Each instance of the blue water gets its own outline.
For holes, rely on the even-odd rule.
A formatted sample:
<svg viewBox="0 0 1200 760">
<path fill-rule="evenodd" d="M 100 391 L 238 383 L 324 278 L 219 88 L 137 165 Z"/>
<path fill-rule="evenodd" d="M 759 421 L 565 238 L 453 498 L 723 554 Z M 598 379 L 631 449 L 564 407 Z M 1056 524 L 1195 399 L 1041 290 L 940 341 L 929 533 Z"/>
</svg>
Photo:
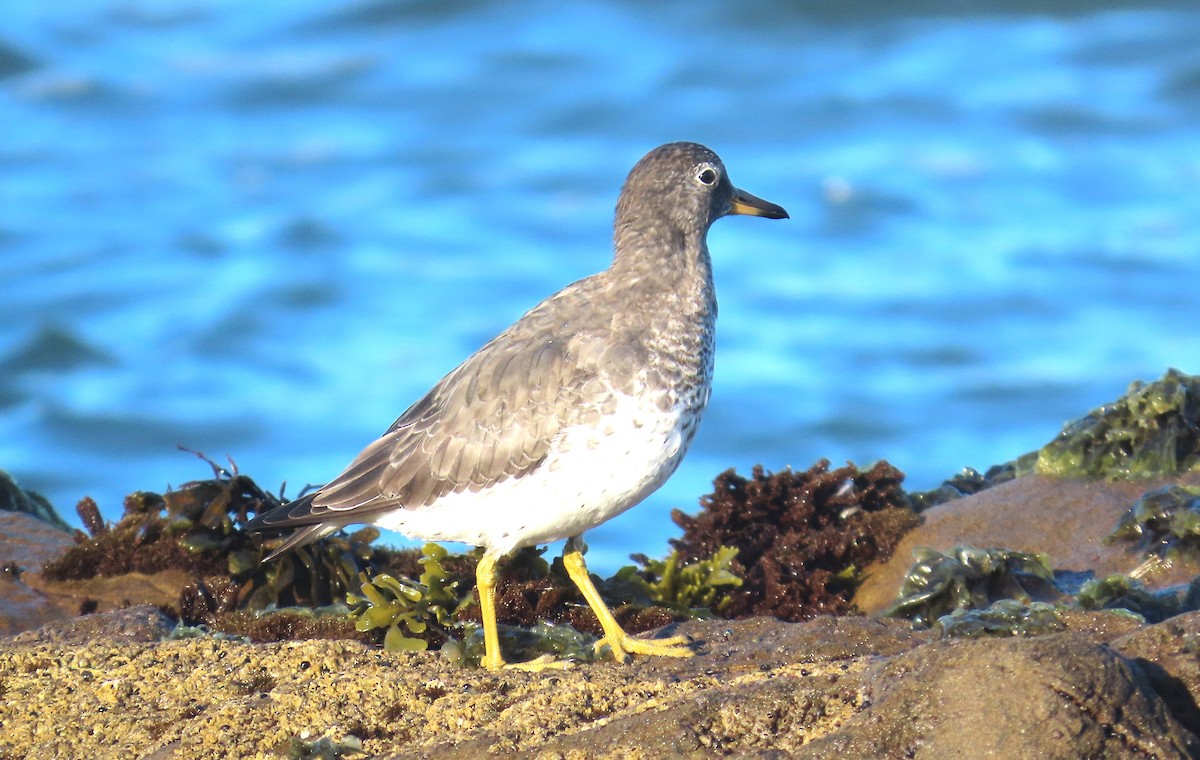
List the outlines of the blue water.
<svg viewBox="0 0 1200 760">
<path fill-rule="evenodd" d="M 664 553 L 673 506 L 691 510 L 722 469 L 888 459 L 908 473 L 910 487 L 930 487 L 964 466 L 983 468 L 1043 444 L 1068 420 L 1173 366 L 1200 373 L 1197 288 L 1200 278 L 1200 16 L 1194 3 L 754 3 L 459 3 L 183 0 L 178 2 L 6 0 L 0 14 L 0 465 L 72 517 L 75 500 L 88 493 L 116 520 L 124 493 L 208 477 L 208 468 L 176 445 L 232 459 L 267 488 L 325 481 L 441 375 L 545 295 L 608 264 L 611 211 L 624 173 L 652 146 L 679 138 L 707 143 L 722 155 L 736 184 L 789 209 L 792 220 L 725 219 L 710 234 L 721 308 L 715 393 L 693 450 L 674 479 L 640 507 L 588 534 L 593 567 L 609 571 L 631 552 Z"/>
</svg>

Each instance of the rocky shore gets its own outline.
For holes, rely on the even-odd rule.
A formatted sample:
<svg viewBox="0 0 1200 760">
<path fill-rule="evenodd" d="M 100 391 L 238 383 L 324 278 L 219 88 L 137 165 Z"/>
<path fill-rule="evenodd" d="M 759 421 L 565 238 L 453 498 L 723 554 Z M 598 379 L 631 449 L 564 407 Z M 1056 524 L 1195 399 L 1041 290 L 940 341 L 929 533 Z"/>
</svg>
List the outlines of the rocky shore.
<svg viewBox="0 0 1200 760">
<path fill-rule="evenodd" d="M 1150 414 L 1138 418 L 1148 456 L 1114 430 L 1111 404 L 1074 423 L 1049 445 L 985 476 L 972 473 L 948 482 L 939 494 L 903 494 L 886 467 L 859 472 L 858 481 L 826 466 L 786 477 L 724 475 L 700 517 L 680 519 L 685 531 L 674 556 L 603 588 L 662 590 L 662 575 L 721 544 L 739 549 L 720 569 L 744 581 L 687 592 L 737 619 L 692 619 L 660 594 L 654 608 L 674 622 L 644 635 L 689 635 L 698 651 L 693 659 L 641 658 L 626 664 L 581 661 L 570 670 L 537 673 L 480 671 L 437 651 L 394 651 L 347 627 L 356 638 L 314 639 L 301 630 L 277 640 L 179 624 L 188 613 L 179 595 L 208 570 L 171 568 L 54 580 L 41 569 L 94 542 L 19 511 L 0 513 L 0 758 L 477 757 L 486 754 L 554 758 L 730 756 L 841 758 L 911 757 L 1200 758 L 1200 491 L 1197 380 L 1178 375 L 1171 384 L 1131 389 L 1129 409 L 1149 398 Z M 545 600 L 548 613 L 573 626 L 575 602 L 546 592 L 549 572 L 512 584 L 514 598 Z M 855 548 L 885 524 L 899 531 L 865 567 Z M 1136 474 L 1064 470 L 1106 457 L 1119 467 L 1140 458 L 1151 464 Z M 805 583 L 786 583 L 788 561 L 803 562 Z M 245 598 L 253 583 L 228 581 L 225 596 Z M 751 512 L 774 522 L 750 530 L 743 523 Z M 857 494 L 870 502 L 852 507 L 839 501 Z M 1180 403 L 1164 412 L 1164 388 Z M 898 495 L 915 505 L 903 520 Z"/>
<path fill-rule="evenodd" d="M 642 659 L 626 665 L 599 663 L 551 674 L 467 670 L 431 653 L 391 653 L 355 642 L 325 641 L 255 644 L 208 638 L 162 641 L 172 626 L 153 608 L 137 607 L 80 625 L 58 624 L 10 641 L 0 653 L 4 726 L 0 749 L 6 758 L 84 757 L 95 758 L 425 757 L 472 758 L 489 754 L 558 758 L 696 757 L 717 755 L 824 758 L 924 757 L 1165 758 L 1198 756 L 1200 612 L 1150 626 L 1111 611 L 1068 615 L 1063 631 L 1036 637 L 957 639 L 912 629 L 907 622 L 864 617 L 820 618 L 794 625 L 770 619 L 688 622 L 674 628 L 698 641 L 701 654 L 691 659 Z"/>
</svg>

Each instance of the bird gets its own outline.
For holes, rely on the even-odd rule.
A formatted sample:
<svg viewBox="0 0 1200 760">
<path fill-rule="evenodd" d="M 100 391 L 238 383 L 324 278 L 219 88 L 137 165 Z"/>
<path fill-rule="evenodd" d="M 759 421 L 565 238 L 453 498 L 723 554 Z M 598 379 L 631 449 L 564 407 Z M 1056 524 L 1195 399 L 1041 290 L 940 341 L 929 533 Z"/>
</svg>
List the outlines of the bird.
<svg viewBox="0 0 1200 760">
<path fill-rule="evenodd" d="M 493 671 L 509 668 L 542 669 L 546 662 L 508 663 L 500 650 L 495 604 L 498 561 L 516 549 L 566 539 L 562 565 L 596 615 L 605 635 L 594 646 L 622 663 L 632 654 L 686 657 L 694 654 L 688 638 L 638 639 L 623 631 L 591 580 L 584 559 L 583 533 L 634 507 L 666 482 L 683 459 L 711 395 L 717 308 L 707 234 L 714 221 L 729 214 L 788 219 L 785 209 L 734 187 L 718 154 L 694 142 L 673 142 L 654 148 L 635 164 L 623 184 L 615 209 L 612 261 L 608 269 L 576 281 L 542 301 L 446 375 L 328 483 L 309 494 L 255 516 L 244 527 L 251 531 L 295 529 L 263 562 L 356 523 L 373 524 L 419 540 L 459 542 L 484 548 L 475 572 L 485 643 L 481 666 Z"/>
</svg>

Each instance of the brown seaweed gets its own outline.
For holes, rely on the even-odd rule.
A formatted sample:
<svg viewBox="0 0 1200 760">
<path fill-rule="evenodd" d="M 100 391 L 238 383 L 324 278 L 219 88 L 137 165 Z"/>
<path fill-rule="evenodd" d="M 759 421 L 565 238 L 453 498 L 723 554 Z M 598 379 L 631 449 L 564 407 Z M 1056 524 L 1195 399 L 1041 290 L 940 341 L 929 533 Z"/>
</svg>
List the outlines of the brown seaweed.
<svg viewBox="0 0 1200 760">
<path fill-rule="evenodd" d="M 730 589 L 720 607 L 720 616 L 733 618 L 768 614 L 791 622 L 823 614 L 845 614 L 852 611 L 851 596 L 863 569 L 875 560 L 888 558 L 902 535 L 920 522 L 901 486 L 904 474 L 884 461 L 863 471 L 851 464 L 833 470 L 825 459 L 803 473 L 788 469 L 771 475 L 757 465 L 748 479 L 728 470 L 714 481 L 714 491 L 701 499 L 702 511 L 693 517 L 676 510 L 672 518 L 683 530 L 683 536 L 670 542 L 685 561 L 703 561 L 725 546 L 738 549 L 730 570 L 743 579 L 742 586 Z"/>
</svg>

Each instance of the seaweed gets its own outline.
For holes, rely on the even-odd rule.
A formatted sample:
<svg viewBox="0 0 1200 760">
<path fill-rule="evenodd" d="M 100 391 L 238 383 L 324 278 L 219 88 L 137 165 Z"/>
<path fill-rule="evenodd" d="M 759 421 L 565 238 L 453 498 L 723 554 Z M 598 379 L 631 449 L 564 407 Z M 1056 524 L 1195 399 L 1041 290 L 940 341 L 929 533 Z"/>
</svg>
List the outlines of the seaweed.
<svg viewBox="0 0 1200 760">
<path fill-rule="evenodd" d="M 1139 579 L 1124 575 L 1112 575 L 1102 579 L 1091 578 L 1076 587 L 1070 581 L 1080 574 L 1053 571 L 1046 556 L 1001 549 L 981 549 L 959 546 L 946 555 L 924 547 L 913 553 L 918 560 L 908 572 L 896 604 L 883 615 L 911 619 L 916 626 L 939 626 L 946 636 L 969 637 L 991 635 L 1035 635 L 1065 628 L 1060 613 L 1065 610 L 1087 611 L 1106 610 L 1134 616 L 1141 621 L 1156 623 L 1173 616 L 1200 609 L 1200 574 L 1189 583 L 1151 591 Z M 1035 595 L 1057 600 L 1057 605 L 1034 599 Z"/>
<path fill-rule="evenodd" d="M 1105 538 L 1106 544 L 1120 541 L 1136 542 L 1136 548 L 1146 556 L 1173 562 L 1178 560 L 1200 562 L 1200 488 L 1177 485 L 1170 485 L 1146 491 L 1120 519 L 1116 528 Z"/>
<path fill-rule="evenodd" d="M 982 549 L 958 545 L 947 554 L 923 547 L 914 551 L 915 563 L 906 575 L 897 602 L 883 615 L 907 618 L 919 625 L 928 626 L 936 620 L 957 610 L 984 609 L 999 599 L 1014 599 L 1027 604 L 1035 595 L 1056 594 L 1053 584 L 1053 572 L 1045 555 L 998 549 Z"/>
<path fill-rule="evenodd" d="M 677 550 L 672 551 L 665 560 L 653 560 L 641 554 L 631 556 L 642 567 L 624 566 L 607 582 L 611 588 L 616 583 L 629 583 L 632 587 L 629 597 L 635 599 L 640 591 L 649 602 L 694 617 L 706 618 L 723 612 L 731 602 L 728 592 L 742 586 L 743 580 L 732 569 L 738 553 L 735 547 L 721 546 L 709 557 L 698 561 L 686 562 Z"/>
<path fill-rule="evenodd" d="M 683 530 L 683 536 L 670 542 L 682 562 L 697 562 L 709 559 L 726 546 L 737 550 L 736 558 L 727 569 L 743 581 L 740 587 L 728 589 L 719 605 L 719 615 L 728 619 L 768 614 L 791 622 L 823 614 L 843 614 L 853 611 L 851 597 L 863 569 L 874 560 L 888 558 L 902 535 L 920 522 L 901 486 L 904 474 L 884 461 L 862 471 L 852 464 L 832 470 L 826 459 L 804 472 L 788 470 L 768 475 L 761 466 L 754 467 L 750 478 L 740 477 L 732 468 L 714 480 L 714 491 L 701 499 L 702 511 L 693 517 L 676 510 L 672 518 Z"/>
<path fill-rule="evenodd" d="M 555 661 L 576 663 L 597 661 L 600 657 L 595 647 L 597 636 L 581 631 L 571 625 L 540 621 L 528 628 L 516 627 L 502 624 L 497 627 L 504 652 L 518 662 L 530 661 L 547 655 Z M 472 625 L 465 629 L 465 635 L 460 639 L 449 639 L 441 648 L 441 654 L 461 666 L 478 667 L 485 652 L 482 626 Z"/>
<path fill-rule="evenodd" d="M 1200 377 L 1188 375 L 1172 368 L 1160 380 L 1149 383 L 1135 381 L 1120 399 L 1091 411 L 1088 415 L 1065 426 L 1058 436 L 1039 450 L 1033 465 L 1022 470 L 1060 477 L 1090 477 L 1135 478 L 1200 470 Z"/>
<path fill-rule="evenodd" d="M 1015 478 L 1022 461 L 1031 462 L 1035 454 L 1026 454 L 1023 460 L 1017 460 L 990 467 L 984 475 L 972 468 L 966 467 L 959 473 L 946 480 L 937 488 L 920 492 L 909 492 L 909 497 L 914 509 L 919 513 L 934 506 L 975 494 Z"/>
<path fill-rule="evenodd" d="M 445 653 L 460 662 L 477 664 L 483 651 L 474 572 L 481 549 L 464 555 L 452 554 L 436 543 L 427 544 L 420 555 L 410 551 L 395 553 L 388 573 L 360 574 L 360 592 L 347 597 L 356 629 L 371 634 L 389 650 L 423 651 L 440 646 Z M 497 587 L 497 614 L 504 649 L 511 654 L 536 656 L 550 653 L 561 659 L 590 660 L 590 647 L 603 630 L 566 574 L 558 557 L 550 564 L 543 559 L 544 548 L 529 547 L 512 553 L 501 564 Z M 681 612 L 654 601 L 650 590 L 652 583 L 626 566 L 610 579 L 593 579 L 605 600 L 615 605 L 613 614 L 627 631 L 637 634 L 681 619 Z M 702 593 L 705 587 L 683 568 L 675 571 L 686 579 L 680 584 L 692 593 Z M 705 577 L 720 570 L 710 562 Z M 423 568 L 418 576 L 413 570 L 416 565 Z"/>
<path fill-rule="evenodd" d="M 76 545 L 43 568 L 45 578 L 56 581 L 118 576 L 134 572 L 151 574 L 170 569 L 183 570 L 194 579 L 181 590 L 177 608 L 168 612 L 187 624 L 213 624 L 219 616 L 235 610 L 295 606 L 319 607 L 343 601 L 362 568 L 381 553 L 371 546 L 379 531 L 369 527 L 351 534 L 340 532 L 288 554 L 273 563 L 261 563 L 266 552 L 260 540 L 240 529 L 251 515 L 280 506 L 281 499 L 261 489 L 252 479 L 239 473 L 232 461 L 229 471 L 206 459 L 213 471 L 213 479 L 191 482 L 163 494 L 140 490 L 125 497 L 123 517 L 114 525 L 104 522 L 94 501 L 85 497 L 76 508 L 89 533 L 76 532 Z"/>
<path fill-rule="evenodd" d="M 1092 410 L 1085 416 L 1066 424 L 1056 437 L 1039 449 L 1024 454 L 1011 461 L 991 467 L 982 475 L 969 467 L 930 491 L 910 493 L 914 508 L 919 512 L 941 503 L 968 496 L 1012 479 L 1035 473 L 1060 477 L 1132 479 L 1200 470 L 1200 378 L 1170 368 L 1160 380 L 1149 383 L 1134 381 L 1119 399 Z"/>
<path fill-rule="evenodd" d="M 346 598 L 358 631 L 385 630 L 383 645 L 389 651 L 423 651 L 430 645 L 426 637 L 416 637 L 433 633 L 442 639 L 449 639 L 448 629 L 458 624 L 453 616 L 471 600 L 455 593 L 460 582 L 449 575 L 441 564 L 450 553 L 438 544 L 430 543 L 424 547 L 421 563 L 424 569 L 417 581 L 382 573 L 369 578 L 366 572 L 359 573 L 361 595 L 350 593 Z M 431 625 L 437 627 L 434 632 L 429 631 Z"/>
<path fill-rule="evenodd" d="M 1041 601 L 1023 602 L 1013 599 L 999 599 L 986 608 L 978 609 L 955 608 L 952 612 L 937 618 L 936 625 L 946 637 L 965 638 L 975 638 L 987 636 L 1036 636 L 1063 630 L 1066 626 L 1056 605 Z"/>
<path fill-rule="evenodd" d="M 1179 614 L 1200 609 L 1200 576 L 1195 576 L 1189 584 L 1173 586 L 1155 591 L 1148 590 L 1142 582 L 1134 578 L 1119 574 L 1089 581 L 1078 592 L 1075 603 L 1078 608 L 1085 610 L 1119 610 L 1134 614 L 1146 622 L 1155 623 Z"/>
<path fill-rule="evenodd" d="M 296 606 L 280 609 L 256 610 L 237 610 L 215 614 L 210 625 L 202 627 L 220 635 L 235 636 L 257 643 L 317 639 L 346 639 L 372 643 L 373 637 L 356 630 L 348 607 L 339 604 L 313 608 Z"/>
</svg>

